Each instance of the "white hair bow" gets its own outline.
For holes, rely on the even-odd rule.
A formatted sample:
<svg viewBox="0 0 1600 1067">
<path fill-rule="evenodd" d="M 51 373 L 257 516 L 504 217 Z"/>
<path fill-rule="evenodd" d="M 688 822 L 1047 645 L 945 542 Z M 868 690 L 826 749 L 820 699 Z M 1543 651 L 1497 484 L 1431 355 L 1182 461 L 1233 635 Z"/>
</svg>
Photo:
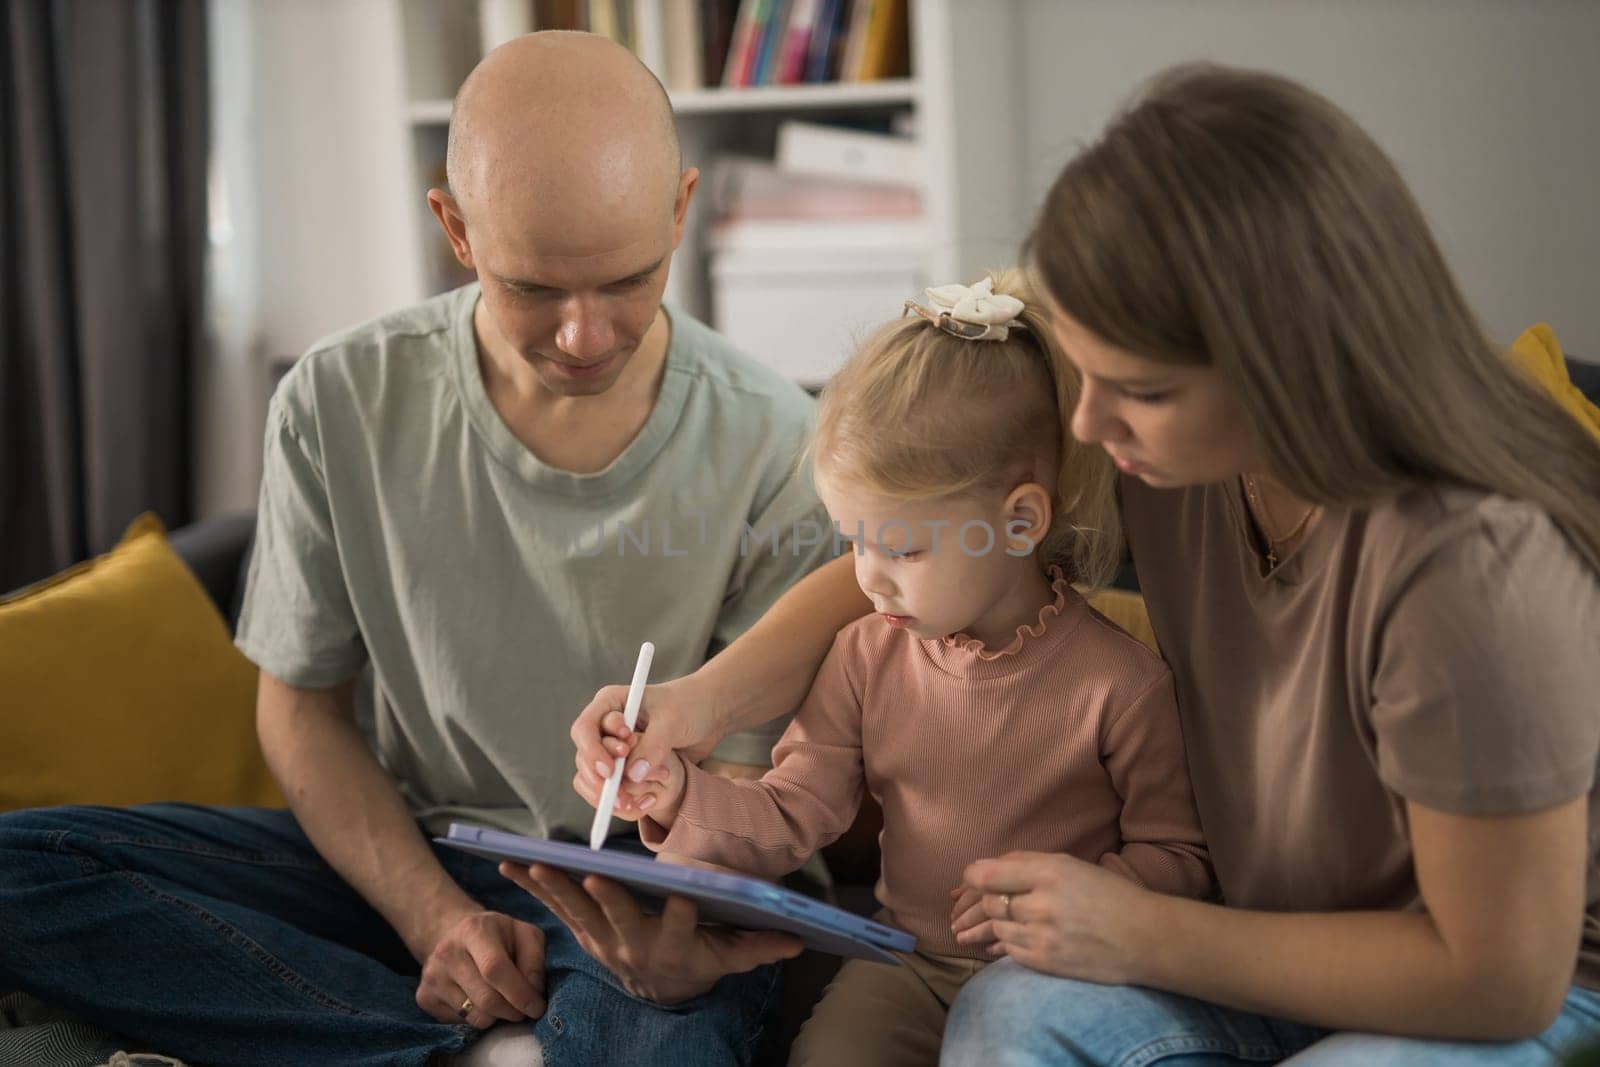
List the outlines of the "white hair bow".
<svg viewBox="0 0 1600 1067">
<path fill-rule="evenodd" d="M 971 286 L 954 283 L 925 290 L 932 307 L 926 308 L 909 301 L 907 307 L 946 331 L 969 340 L 1006 340 L 1011 327 L 1024 325 L 1016 320 L 1025 308 L 1023 302 L 1013 296 L 993 293 L 993 278 L 987 277 Z"/>
</svg>

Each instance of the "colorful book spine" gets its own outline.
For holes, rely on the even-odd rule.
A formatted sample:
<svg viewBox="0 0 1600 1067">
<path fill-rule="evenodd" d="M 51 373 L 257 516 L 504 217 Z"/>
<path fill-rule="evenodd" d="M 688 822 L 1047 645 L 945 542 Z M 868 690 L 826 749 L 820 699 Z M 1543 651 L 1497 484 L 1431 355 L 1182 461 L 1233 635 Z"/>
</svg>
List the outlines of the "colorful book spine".
<svg viewBox="0 0 1600 1067">
<path fill-rule="evenodd" d="M 758 48 L 747 85 L 755 86 L 771 84 L 776 55 L 792 0 L 772 0 L 764 13 L 764 19 L 757 32 Z"/>
<path fill-rule="evenodd" d="M 779 84 L 794 84 L 804 81 L 811 39 L 818 29 L 817 23 L 820 9 L 820 0 L 794 0 L 781 44 L 778 68 L 774 81 Z"/>
<path fill-rule="evenodd" d="M 869 81 L 901 76 L 907 74 L 909 58 L 906 0 L 876 0 L 867 31 L 861 64 L 857 75 L 858 80 Z"/>
<path fill-rule="evenodd" d="M 743 0 L 739 7 L 733 31 L 722 82 L 725 87 L 741 87 L 750 84 L 748 80 L 758 48 L 758 29 L 764 23 L 763 13 L 770 11 L 771 0 Z"/>
<path fill-rule="evenodd" d="M 836 80 L 843 82 L 853 82 L 861 80 L 862 67 L 865 56 L 867 37 L 874 10 L 884 0 L 852 0 L 850 14 L 842 58 Z"/>
<path fill-rule="evenodd" d="M 833 66 L 832 59 L 839 34 L 841 17 L 847 13 L 846 0 L 821 0 L 815 27 L 809 39 L 804 79 L 807 83 L 820 83 L 830 80 Z"/>
</svg>

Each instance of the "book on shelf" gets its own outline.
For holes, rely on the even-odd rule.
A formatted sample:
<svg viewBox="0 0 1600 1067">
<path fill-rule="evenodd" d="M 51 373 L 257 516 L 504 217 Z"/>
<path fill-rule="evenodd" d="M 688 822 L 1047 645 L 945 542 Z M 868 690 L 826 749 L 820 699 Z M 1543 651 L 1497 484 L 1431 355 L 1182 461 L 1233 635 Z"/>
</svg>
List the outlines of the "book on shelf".
<svg viewBox="0 0 1600 1067">
<path fill-rule="evenodd" d="M 845 22 L 849 13 L 849 4 L 844 0 L 821 0 L 816 20 L 809 39 L 804 81 L 814 83 L 825 82 L 836 78 L 842 56 Z"/>
<path fill-rule="evenodd" d="M 756 220 L 805 219 L 914 219 L 923 216 L 922 190 L 914 186 L 866 182 L 785 171 L 770 160 L 728 155 L 714 161 L 707 176 L 707 193 L 717 225 Z"/>
<path fill-rule="evenodd" d="M 665 76 L 662 81 L 669 90 L 690 90 L 702 87 L 705 81 L 705 53 L 700 44 L 700 24 L 701 14 L 697 9 L 696 0 L 664 0 L 661 14 Z"/>
<path fill-rule="evenodd" d="M 870 248 L 913 253 L 926 249 L 930 238 L 926 220 L 920 216 L 903 218 L 837 219 L 739 219 L 713 225 L 709 234 L 708 248 L 715 253 L 803 253 L 807 251 L 836 250 L 843 252 Z"/>
<path fill-rule="evenodd" d="M 696 27 L 702 84 L 729 88 L 867 81 L 910 76 L 909 0 L 704 0 Z M 689 50 L 690 19 L 673 11 L 677 0 L 637 0 L 639 4 L 666 3 L 669 41 L 676 32 L 684 42 L 668 49 Z M 674 75 L 674 88 L 687 86 L 684 76 Z M 689 64 L 679 63 L 679 70 L 692 69 Z M 675 19 L 682 29 L 669 28 Z"/>
<path fill-rule="evenodd" d="M 701 45 L 703 49 L 702 85 L 709 86 L 719 84 L 723 77 L 735 32 L 736 14 L 739 5 L 738 0 L 700 0 L 700 25 Z"/>
<path fill-rule="evenodd" d="M 909 45 L 907 0 L 872 0 L 861 62 L 853 81 L 871 81 L 904 76 L 909 72 Z"/>
<path fill-rule="evenodd" d="M 586 27 L 588 31 L 615 40 L 619 39 L 615 7 L 611 0 L 586 0 Z"/>
<path fill-rule="evenodd" d="M 773 82 L 779 84 L 796 84 L 804 81 L 811 37 L 816 30 L 821 0 L 793 0 L 787 22 L 782 32 L 778 66 Z"/>
<path fill-rule="evenodd" d="M 760 29 L 757 55 L 753 66 L 750 85 L 772 85 L 776 57 L 779 50 L 793 0 L 772 0 L 772 4 L 766 21 Z"/>
<path fill-rule="evenodd" d="M 525 32 L 552 29 L 587 31 L 606 36 L 633 50 L 671 91 L 716 87 L 736 88 L 868 81 L 909 76 L 909 0 L 479 0 L 472 32 L 482 52 Z"/>
<path fill-rule="evenodd" d="M 636 6 L 645 8 L 646 4 L 636 5 L 635 0 L 587 0 L 587 29 L 591 32 L 608 37 L 637 53 L 639 49 L 635 28 Z"/>
<path fill-rule="evenodd" d="M 927 245 L 928 230 L 920 190 L 910 186 L 870 183 L 786 172 L 767 160 L 726 155 L 712 164 L 706 186 L 714 217 L 707 234 L 707 248 L 714 255 L 713 272 L 763 265 L 807 276 L 828 262 L 845 269 L 867 268 L 884 257 L 895 263 L 914 263 Z M 819 276 L 804 284 L 828 286 L 828 282 Z"/>
<path fill-rule="evenodd" d="M 586 16 L 586 5 L 583 0 L 533 0 L 534 24 L 537 29 L 554 29 L 585 30 L 589 28 Z"/>
<path fill-rule="evenodd" d="M 839 67 L 834 80 L 844 82 L 858 81 L 866 46 L 866 40 L 869 29 L 873 7 L 877 0 L 850 0 L 848 19 L 845 29 L 845 39 Z"/>
<path fill-rule="evenodd" d="M 728 55 L 721 83 L 724 87 L 743 87 L 750 84 L 749 78 L 759 49 L 759 38 L 770 13 L 773 0 L 741 0 L 739 5 Z"/>
</svg>

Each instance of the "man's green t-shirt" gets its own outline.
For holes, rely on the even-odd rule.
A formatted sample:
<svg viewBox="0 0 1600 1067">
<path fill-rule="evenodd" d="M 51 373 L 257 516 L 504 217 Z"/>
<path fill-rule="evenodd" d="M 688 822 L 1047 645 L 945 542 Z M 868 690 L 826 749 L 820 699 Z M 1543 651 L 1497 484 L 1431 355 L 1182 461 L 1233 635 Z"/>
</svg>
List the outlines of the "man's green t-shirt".
<svg viewBox="0 0 1600 1067">
<path fill-rule="evenodd" d="M 370 728 L 378 756 L 430 833 L 459 818 L 541 836 L 562 830 L 586 835 L 593 811 L 573 790 L 574 752 L 567 729 L 600 685 L 628 680 L 642 641 L 656 644 L 653 681 L 686 675 L 753 623 L 790 584 L 838 552 L 832 529 L 798 460 L 812 425 L 813 403 L 797 386 L 748 358 L 694 318 L 670 310 L 671 337 L 658 399 L 641 432 L 608 469 L 587 475 L 552 469 L 521 444 L 495 412 L 481 381 L 472 318 L 479 288 L 471 284 L 318 343 L 288 374 L 274 396 L 268 420 L 256 542 L 236 644 L 259 667 L 295 687 L 328 687 L 355 677 L 370 660 L 378 692 Z M 717 756 L 765 765 L 784 720 L 724 740 Z"/>
</svg>

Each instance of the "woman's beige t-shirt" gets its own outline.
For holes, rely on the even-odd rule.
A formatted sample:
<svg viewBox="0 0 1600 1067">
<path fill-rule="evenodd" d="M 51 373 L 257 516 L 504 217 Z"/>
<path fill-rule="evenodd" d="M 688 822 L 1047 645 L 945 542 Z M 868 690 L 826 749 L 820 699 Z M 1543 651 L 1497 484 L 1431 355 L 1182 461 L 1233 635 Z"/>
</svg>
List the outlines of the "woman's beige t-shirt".
<svg viewBox="0 0 1600 1067">
<path fill-rule="evenodd" d="M 1529 504 L 1465 490 L 1417 490 L 1368 510 L 1325 511 L 1296 550 L 1267 573 L 1237 482 L 1161 491 L 1125 478 L 1120 489 L 1131 549 L 1159 645 L 1173 670 L 1196 799 L 1221 891 L 1230 905 L 1269 910 L 1342 910 L 1421 907 L 1405 823 L 1405 800 L 1463 816 L 1533 813 L 1587 794 L 1590 808 L 1586 921 L 1576 981 L 1600 989 L 1600 821 L 1595 788 L 1600 749 L 1600 580 L 1543 511 Z"/>
</svg>

